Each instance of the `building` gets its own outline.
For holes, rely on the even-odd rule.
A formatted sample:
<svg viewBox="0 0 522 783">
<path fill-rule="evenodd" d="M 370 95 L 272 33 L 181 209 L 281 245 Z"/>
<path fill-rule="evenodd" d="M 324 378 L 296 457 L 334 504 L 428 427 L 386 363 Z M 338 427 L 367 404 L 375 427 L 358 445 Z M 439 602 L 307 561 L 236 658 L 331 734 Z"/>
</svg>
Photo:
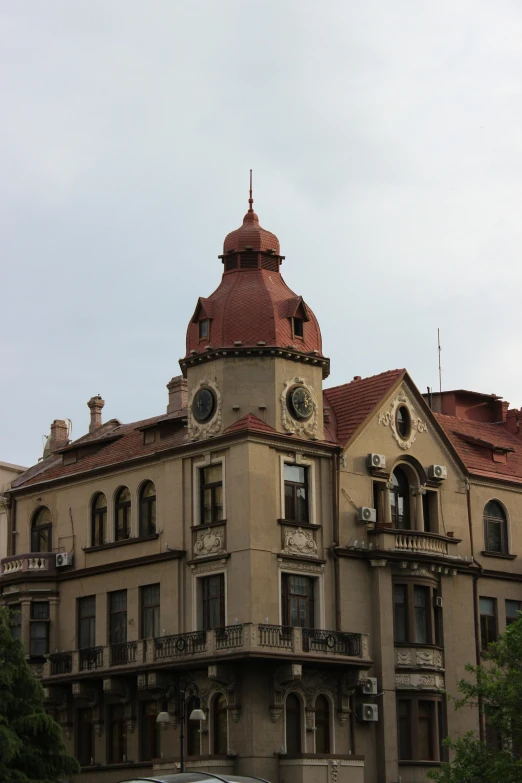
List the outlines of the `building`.
<svg viewBox="0 0 522 783">
<path fill-rule="evenodd" d="M 9 494 L 9 555 L 1 560 L 2 600 L 18 610 L 13 631 L 21 636 L 35 674 L 43 679 L 47 704 L 61 724 L 68 747 L 80 758 L 84 783 L 110 783 L 126 777 L 176 769 L 180 736 L 180 683 L 196 683 L 206 716 L 202 723 L 187 720 L 183 746 L 188 768 L 255 774 L 278 783 L 415 783 L 443 757 L 442 736 L 477 728 L 478 716 L 468 709 L 456 713 L 445 703 L 444 688 L 453 693 L 467 663 L 480 660 L 481 649 L 509 624 L 522 604 L 521 533 L 516 521 L 522 510 L 522 446 L 519 415 L 498 397 L 460 390 L 424 398 L 403 369 L 323 389 L 329 370 L 317 321 L 306 300 L 289 290 L 279 271 L 283 260 L 277 236 L 261 228 L 251 203 L 242 225 L 224 239 L 222 280 L 215 293 L 198 301 L 189 322 L 181 375 L 169 381 L 167 412 L 137 423 L 102 422 L 103 399 L 91 397 L 89 433 L 70 443 L 66 421 L 54 420 L 45 458 L 14 481 Z M 172 719 L 160 727 L 155 718 L 164 707 Z M 187 685 L 189 716 L 196 689 Z"/>
<path fill-rule="evenodd" d="M 17 465 L 0 461 L 0 560 L 6 556 L 8 551 L 7 531 L 8 527 L 7 522 L 7 512 L 8 500 L 4 494 L 9 488 L 13 479 L 17 477 L 24 472 L 27 468 Z"/>
</svg>

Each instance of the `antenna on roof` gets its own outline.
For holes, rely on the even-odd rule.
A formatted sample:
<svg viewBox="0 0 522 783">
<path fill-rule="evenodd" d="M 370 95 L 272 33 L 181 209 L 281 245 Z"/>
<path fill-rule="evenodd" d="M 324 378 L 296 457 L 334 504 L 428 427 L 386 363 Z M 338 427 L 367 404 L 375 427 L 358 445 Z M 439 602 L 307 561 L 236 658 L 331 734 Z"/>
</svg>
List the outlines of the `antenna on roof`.
<svg viewBox="0 0 522 783">
<path fill-rule="evenodd" d="M 249 200 L 249 211 L 253 211 L 253 207 L 252 186 L 252 168 L 250 171 L 250 179 Z"/>
<path fill-rule="evenodd" d="M 437 331 L 438 335 L 438 358 L 439 380 L 439 389 L 440 395 L 442 392 L 442 380 L 441 357 L 441 352 L 440 333 L 440 329 L 439 327 Z"/>
</svg>

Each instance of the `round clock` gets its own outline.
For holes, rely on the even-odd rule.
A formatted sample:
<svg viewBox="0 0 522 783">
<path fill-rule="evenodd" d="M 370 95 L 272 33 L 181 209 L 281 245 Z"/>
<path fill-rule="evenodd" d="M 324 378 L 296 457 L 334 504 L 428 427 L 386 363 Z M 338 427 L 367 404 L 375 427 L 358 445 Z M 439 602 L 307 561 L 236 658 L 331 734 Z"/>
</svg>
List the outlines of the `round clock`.
<svg viewBox="0 0 522 783">
<path fill-rule="evenodd" d="M 199 422 L 207 421 L 213 415 L 215 408 L 215 395 L 210 389 L 206 388 L 199 389 L 194 398 L 192 405 L 192 412 L 195 419 Z"/>
<path fill-rule="evenodd" d="M 310 418 L 314 411 L 314 402 L 311 394 L 304 386 L 298 386 L 290 390 L 289 395 L 289 401 L 292 412 L 295 417 L 302 420 L 306 420 Z"/>
</svg>

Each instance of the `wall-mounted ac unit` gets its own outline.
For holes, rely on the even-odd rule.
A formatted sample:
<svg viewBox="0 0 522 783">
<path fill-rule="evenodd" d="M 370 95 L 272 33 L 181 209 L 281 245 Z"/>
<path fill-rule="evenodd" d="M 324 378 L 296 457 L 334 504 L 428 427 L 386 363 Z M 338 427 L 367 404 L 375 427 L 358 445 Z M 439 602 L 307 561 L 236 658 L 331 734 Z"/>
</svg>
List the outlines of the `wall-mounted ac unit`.
<svg viewBox="0 0 522 783">
<path fill-rule="evenodd" d="M 428 478 L 438 480 L 443 480 L 447 478 L 447 467 L 440 465 L 430 465 L 428 468 Z"/>
<path fill-rule="evenodd" d="M 72 565 L 73 561 L 73 554 L 65 552 L 56 554 L 56 567 L 61 567 L 68 566 Z"/>
<path fill-rule="evenodd" d="M 386 460 L 385 455 L 371 453 L 367 455 L 367 467 L 371 468 L 384 469 L 386 466 Z"/>
<path fill-rule="evenodd" d="M 378 706 L 374 704 L 364 703 L 357 707 L 356 712 L 357 717 L 359 721 L 366 722 L 378 722 Z"/>
<path fill-rule="evenodd" d="M 378 691 L 377 686 L 377 678 L 369 677 L 362 683 L 362 691 L 365 695 L 369 695 L 373 696 L 377 695 Z"/>
<path fill-rule="evenodd" d="M 365 523 L 376 523 L 376 510 L 372 508 L 368 507 L 359 507 L 358 510 L 358 521 Z"/>
</svg>

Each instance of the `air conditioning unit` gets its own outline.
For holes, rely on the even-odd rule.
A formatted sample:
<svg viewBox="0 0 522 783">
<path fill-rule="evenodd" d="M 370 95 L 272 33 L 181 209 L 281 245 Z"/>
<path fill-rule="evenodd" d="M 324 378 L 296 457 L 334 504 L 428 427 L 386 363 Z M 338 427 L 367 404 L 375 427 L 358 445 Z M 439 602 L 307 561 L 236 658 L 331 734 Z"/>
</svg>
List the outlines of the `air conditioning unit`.
<svg viewBox="0 0 522 783">
<path fill-rule="evenodd" d="M 369 677 L 362 683 L 362 692 L 367 695 L 376 696 L 378 692 L 377 685 L 377 678 Z"/>
<path fill-rule="evenodd" d="M 376 523 L 376 511 L 374 508 L 366 507 L 358 507 L 358 521 L 365 523 Z"/>
<path fill-rule="evenodd" d="M 374 704 L 364 703 L 357 707 L 356 712 L 357 717 L 359 721 L 366 722 L 378 722 L 378 706 Z"/>
<path fill-rule="evenodd" d="M 73 561 L 73 554 L 65 552 L 63 553 L 58 553 L 56 556 L 56 568 L 61 567 L 68 566 L 72 565 Z"/>
<path fill-rule="evenodd" d="M 447 467 L 440 465 L 430 465 L 428 469 L 428 477 L 431 479 L 442 480 L 447 478 Z"/>
<path fill-rule="evenodd" d="M 386 466 L 386 459 L 384 455 L 371 453 L 367 455 L 367 467 L 371 468 L 375 468 L 384 469 Z"/>
</svg>

